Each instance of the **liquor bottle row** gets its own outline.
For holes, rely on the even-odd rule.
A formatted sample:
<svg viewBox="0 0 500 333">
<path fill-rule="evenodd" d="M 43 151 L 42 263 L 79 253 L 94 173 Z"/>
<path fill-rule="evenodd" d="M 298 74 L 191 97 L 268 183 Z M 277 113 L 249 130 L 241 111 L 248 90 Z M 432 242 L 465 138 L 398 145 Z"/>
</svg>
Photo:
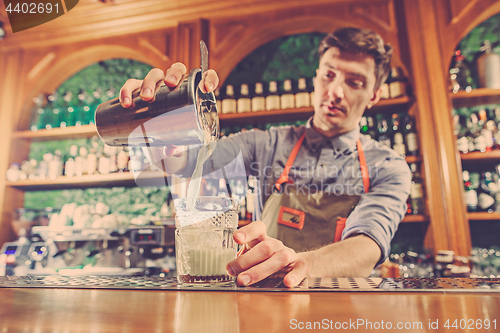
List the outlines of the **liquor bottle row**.
<svg viewBox="0 0 500 333">
<path fill-rule="evenodd" d="M 423 179 L 420 170 L 419 166 L 415 163 L 410 163 L 410 169 L 412 173 L 412 179 L 410 189 L 410 194 L 407 201 L 407 210 L 406 214 L 416 214 L 425 215 L 425 200 Z"/>
<path fill-rule="evenodd" d="M 250 176 L 247 178 L 241 178 L 229 179 L 229 185 L 224 178 L 216 179 L 204 179 L 203 188 L 203 194 L 209 196 L 231 196 L 239 208 L 239 221 L 246 221 L 250 222 L 256 220 L 257 216 L 255 216 L 256 212 L 260 210 L 259 203 L 257 199 L 258 183 L 257 178 Z M 228 187 L 232 191 L 228 192 Z"/>
<path fill-rule="evenodd" d="M 314 92 L 313 83 L 312 79 L 301 78 L 296 81 L 288 79 L 284 80 L 281 86 L 277 81 L 270 81 L 265 88 L 263 82 L 258 82 L 253 85 L 242 83 L 237 91 L 235 85 L 227 84 L 220 89 L 216 91 L 216 98 L 218 102 L 218 109 L 221 114 L 252 112 L 309 107 L 313 104 Z M 389 76 L 386 81 L 382 86 L 382 98 L 386 99 L 391 98 L 395 98 L 408 95 L 408 81 L 404 76 L 399 68 L 393 68 Z"/>
<path fill-rule="evenodd" d="M 99 140 L 94 137 L 89 142 L 89 144 L 80 146 L 74 145 L 70 145 L 68 153 L 64 153 L 60 150 L 44 153 L 42 160 L 32 159 L 23 161 L 21 164 L 13 163 L 7 171 L 7 178 L 9 181 L 26 180 L 24 179 L 34 180 L 53 179 L 64 175 L 68 177 L 87 175 L 143 170 L 148 163 L 140 148 L 131 148 L 113 147 L 101 144 Z"/>
<path fill-rule="evenodd" d="M 42 129 L 63 128 L 70 126 L 78 126 L 94 123 L 94 116 L 95 108 L 101 103 L 116 96 L 116 89 L 112 88 L 104 92 L 99 88 L 91 94 L 88 94 L 83 90 L 75 97 L 71 91 L 67 91 L 64 96 L 58 96 L 56 93 L 45 96 L 41 95 L 34 98 L 34 104 L 32 112 L 32 120 L 30 128 L 33 131 Z"/>
<path fill-rule="evenodd" d="M 436 278 L 445 277 L 449 278 L 456 277 L 473 277 L 484 276 L 483 271 L 477 266 L 478 259 L 476 254 L 479 249 L 475 249 L 469 257 L 458 256 L 452 251 L 448 251 L 438 250 L 435 257 L 429 254 L 419 253 L 413 251 L 409 251 L 401 253 L 394 253 L 389 256 L 389 260 L 396 265 L 397 272 L 395 272 L 396 277 L 409 278 Z"/>
<path fill-rule="evenodd" d="M 419 156 L 419 148 L 414 119 L 408 114 L 399 114 L 395 113 L 389 116 L 382 115 L 374 116 L 365 116 L 361 118 L 360 125 L 360 130 L 362 134 L 368 135 L 373 139 L 377 141 L 381 144 L 393 149 L 402 156 Z"/>
<path fill-rule="evenodd" d="M 500 148 L 500 106 L 494 106 L 484 107 L 476 108 L 462 108 L 454 111 L 454 130 L 457 137 L 457 147 L 458 151 L 464 154 L 474 151 L 485 152 Z"/>
<path fill-rule="evenodd" d="M 237 93 L 235 90 L 235 86 L 230 84 L 225 85 L 221 90 L 216 92 L 217 105 L 219 112 L 223 114 L 266 111 L 282 109 L 289 109 L 307 107 L 311 106 L 312 97 L 313 93 L 312 84 L 307 84 L 306 78 L 300 78 L 295 89 L 292 85 L 292 80 L 287 79 L 283 83 L 282 89 L 278 90 L 278 81 L 273 81 L 269 82 L 268 89 L 264 90 L 264 85 L 260 82 L 256 82 L 252 90 L 248 84 L 241 84 Z"/>
<path fill-rule="evenodd" d="M 470 172 L 467 170 L 463 170 L 463 176 L 465 195 L 465 200 L 468 212 L 500 212 L 500 165 L 497 165 L 494 170 L 482 172 Z"/>
</svg>

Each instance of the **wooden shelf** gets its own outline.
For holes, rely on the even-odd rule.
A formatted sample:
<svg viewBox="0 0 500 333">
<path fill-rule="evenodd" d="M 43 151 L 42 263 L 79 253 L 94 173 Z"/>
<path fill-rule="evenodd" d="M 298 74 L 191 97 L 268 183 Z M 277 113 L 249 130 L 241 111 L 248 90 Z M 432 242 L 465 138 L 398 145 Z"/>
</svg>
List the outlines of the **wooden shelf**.
<svg viewBox="0 0 500 333">
<path fill-rule="evenodd" d="M 477 151 L 464 154 L 462 153 L 460 154 L 462 162 L 473 161 L 489 161 L 491 162 L 496 161 L 500 162 L 500 150 L 491 150 L 493 151 L 485 152 L 479 152 Z"/>
<path fill-rule="evenodd" d="M 490 213 L 486 212 L 470 212 L 468 213 L 467 214 L 467 218 L 471 221 L 484 221 L 499 220 L 500 222 L 500 212 L 494 212 Z"/>
<path fill-rule="evenodd" d="M 407 214 L 401 222 L 402 223 L 415 223 L 428 222 L 428 217 L 424 215 L 419 215 Z"/>
<path fill-rule="evenodd" d="M 254 124 L 303 120 L 313 115 L 313 107 L 253 112 L 226 114 L 220 114 L 219 118 L 222 126 L 239 124 L 244 125 L 249 123 Z M 43 141 L 84 138 L 89 138 L 97 134 L 95 125 L 86 125 L 61 128 L 54 128 L 49 130 L 45 129 L 34 131 L 29 130 L 17 131 L 13 133 L 13 139 L 25 139 L 35 141 Z M 401 107 L 410 103 L 411 99 L 408 97 L 400 97 L 398 98 L 382 100 L 368 112 L 370 113 L 382 110 L 392 110 L 399 113 Z"/>
<path fill-rule="evenodd" d="M 156 186 L 160 187 L 166 185 L 164 174 L 163 172 L 144 171 L 139 176 L 138 180 L 136 180 L 131 172 L 115 173 L 104 175 L 99 174 L 93 175 L 86 175 L 78 177 L 72 177 L 60 176 L 55 179 L 33 180 L 21 180 L 14 182 L 10 182 L 8 181 L 6 185 L 20 190 L 27 191 L 55 190 L 66 189 L 79 189 L 95 187 L 124 187 L 147 186 Z"/>
<path fill-rule="evenodd" d="M 453 102 L 454 107 L 460 107 L 477 105 L 486 104 L 493 104 L 500 103 L 500 89 L 481 88 L 477 89 L 474 89 L 469 92 L 464 91 L 460 91 L 456 93 L 451 93 L 451 97 Z"/>
<path fill-rule="evenodd" d="M 95 125 L 87 125 L 77 126 L 62 128 L 54 128 L 49 130 L 45 129 L 40 130 L 36 131 L 27 130 L 23 131 L 17 131 L 13 133 L 13 139 L 26 139 L 34 141 L 42 141 L 61 140 L 70 139 L 89 138 L 97 134 L 96 130 Z"/>
<path fill-rule="evenodd" d="M 406 157 L 405 158 L 407 163 L 409 164 L 413 163 L 417 163 L 421 162 L 421 157 L 419 156 L 408 156 Z"/>
</svg>

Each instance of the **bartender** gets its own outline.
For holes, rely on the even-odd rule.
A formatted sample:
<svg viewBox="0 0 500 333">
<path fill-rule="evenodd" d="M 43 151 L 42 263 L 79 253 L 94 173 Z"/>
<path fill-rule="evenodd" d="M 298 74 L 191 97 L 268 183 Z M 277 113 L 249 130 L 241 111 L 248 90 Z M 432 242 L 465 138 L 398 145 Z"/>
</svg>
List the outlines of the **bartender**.
<svg viewBox="0 0 500 333">
<path fill-rule="evenodd" d="M 220 140 L 219 144 L 228 143 L 237 146 L 243 156 L 247 172 L 259 178 L 265 203 L 261 219 L 241 228 L 234 233 L 234 240 L 242 246 L 236 259 L 227 264 L 228 275 L 237 276 L 238 285 L 251 285 L 269 276 L 282 277 L 285 285 L 291 287 L 298 285 L 305 277 L 368 277 L 375 267 L 386 259 L 390 251 L 390 244 L 400 222 L 405 215 L 411 180 L 411 173 L 405 160 L 394 151 L 367 136 L 360 134 L 359 123 L 364 111 L 373 107 L 380 99 L 382 91 L 381 86 L 389 74 L 392 47 L 384 42 L 378 34 L 368 29 L 345 27 L 328 34 L 319 45 L 319 64 L 314 81 L 314 114 L 305 125 L 276 127 L 266 131 L 256 130 L 242 132 Z M 143 80 L 129 79 L 120 91 L 120 101 L 123 107 L 130 107 L 132 91 L 140 88 L 140 95 L 145 101 L 153 100 L 157 89 L 163 84 L 174 88 L 188 70 L 182 63 L 175 63 L 165 73 L 160 69 L 152 69 Z M 190 175 L 197 155 L 175 147 L 164 147 L 161 157 L 169 173 Z M 212 91 L 220 84 L 216 71 L 208 70 L 202 89 Z"/>
</svg>

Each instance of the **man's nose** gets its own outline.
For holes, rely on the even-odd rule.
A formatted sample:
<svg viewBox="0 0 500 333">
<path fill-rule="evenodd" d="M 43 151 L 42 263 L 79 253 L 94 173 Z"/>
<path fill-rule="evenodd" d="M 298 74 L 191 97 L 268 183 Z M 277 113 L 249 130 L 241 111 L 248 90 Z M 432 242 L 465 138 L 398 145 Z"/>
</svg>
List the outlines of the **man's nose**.
<svg viewBox="0 0 500 333">
<path fill-rule="evenodd" d="M 344 98 L 344 93 L 342 85 L 342 83 L 339 77 L 335 77 L 335 79 L 330 82 L 328 89 L 328 94 L 331 99 L 335 101 L 340 100 Z"/>
</svg>

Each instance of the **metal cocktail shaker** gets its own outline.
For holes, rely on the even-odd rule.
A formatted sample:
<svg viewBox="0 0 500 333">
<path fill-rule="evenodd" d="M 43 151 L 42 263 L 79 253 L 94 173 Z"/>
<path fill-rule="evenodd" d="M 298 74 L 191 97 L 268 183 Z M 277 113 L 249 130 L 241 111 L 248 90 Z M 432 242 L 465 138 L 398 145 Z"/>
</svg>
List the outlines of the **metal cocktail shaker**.
<svg viewBox="0 0 500 333">
<path fill-rule="evenodd" d="M 188 145 L 207 144 L 217 140 L 219 135 L 219 124 L 214 93 L 203 93 L 198 86 L 202 78 L 202 73 L 200 69 L 194 69 L 182 79 L 180 84 L 174 89 L 164 86 L 159 89 L 153 102 L 143 101 L 139 96 L 139 92 L 135 92 L 132 96 L 133 102 L 132 106 L 124 109 L 117 98 L 104 102 L 97 107 L 95 114 L 95 122 L 98 134 L 105 144 L 112 146 L 161 147 L 168 145 Z"/>
</svg>

